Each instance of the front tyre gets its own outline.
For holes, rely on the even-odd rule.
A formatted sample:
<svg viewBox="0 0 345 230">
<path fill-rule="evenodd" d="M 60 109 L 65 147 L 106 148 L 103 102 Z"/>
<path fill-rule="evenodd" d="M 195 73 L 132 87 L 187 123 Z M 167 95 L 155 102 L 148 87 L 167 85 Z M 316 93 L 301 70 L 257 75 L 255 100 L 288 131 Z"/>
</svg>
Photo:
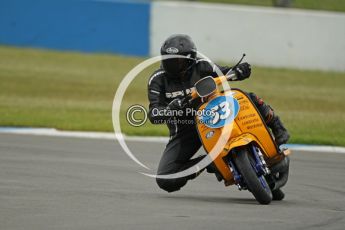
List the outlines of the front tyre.
<svg viewBox="0 0 345 230">
<path fill-rule="evenodd" d="M 247 186 L 249 191 L 253 194 L 256 200 L 261 204 L 269 204 L 272 200 L 272 193 L 266 180 L 263 176 L 258 177 L 253 167 L 255 166 L 255 161 L 251 153 L 245 148 L 241 148 L 236 152 L 236 156 L 234 158 L 234 162 L 238 170 L 242 176 Z"/>
</svg>

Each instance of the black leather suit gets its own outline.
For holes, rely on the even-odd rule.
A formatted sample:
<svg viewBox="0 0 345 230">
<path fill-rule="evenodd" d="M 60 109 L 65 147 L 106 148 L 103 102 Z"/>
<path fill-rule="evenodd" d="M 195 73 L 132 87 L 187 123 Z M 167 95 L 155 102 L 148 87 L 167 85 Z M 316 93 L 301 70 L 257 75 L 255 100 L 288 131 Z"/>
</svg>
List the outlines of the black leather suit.
<svg viewBox="0 0 345 230">
<path fill-rule="evenodd" d="M 189 93 L 191 89 L 198 80 L 207 76 L 217 77 L 216 67 L 205 60 L 198 60 L 194 66 L 189 71 L 186 75 L 183 80 L 171 77 L 162 69 L 155 71 L 149 80 L 148 85 L 148 95 L 150 103 L 149 108 L 149 118 L 152 123 L 157 124 L 166 123 L 170 132 L 170 139 L 164 151 L 159 164 L 157 174 L 161 175 L 179 172 L 195 164 L 200 161 L 202 157 L 191 159 L 201 146 L 197 131 L 194 122 L 194 117 L 185 115 L 181 117 L 160 116 L 158 112 L 164 110 L 171 101 L 176 98 L 182 98 Z M 159 187 L 168 192 L 173 192 L 178 190 L 186 184 L 188 180 L 193 178 L 193 176 L 189 177 L 172 179 L 161 179 L 157 178 L 157 183 Z M 270 107 L 266 105 L 263 101 L 251 92 L 249 95 L 258 108 L 263 117 L 268 119 L 270 115 Z M 217 66 L 222 73 L 225 74 L 231 69 L 228 67 L 223 67 Z"/>
</svg>

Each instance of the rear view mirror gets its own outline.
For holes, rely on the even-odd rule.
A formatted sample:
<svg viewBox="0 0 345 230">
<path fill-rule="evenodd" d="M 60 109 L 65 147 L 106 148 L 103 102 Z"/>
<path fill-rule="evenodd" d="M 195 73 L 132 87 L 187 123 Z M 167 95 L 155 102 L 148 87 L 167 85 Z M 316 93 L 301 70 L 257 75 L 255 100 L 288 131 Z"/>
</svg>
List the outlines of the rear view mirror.
<svg viewBox="0 0 345 230">
<path fill-rule="evenodd" d="M 214 77 L 209 76 L 204 78 L 203 78 L 198 81 L 195 83 L 195 87 L 196 91 L 200 98 L 201 97 L 206 97 L 212 94 L 216 91 L 217 87 L 217 86 L 213 78 Z"/>
</svg>

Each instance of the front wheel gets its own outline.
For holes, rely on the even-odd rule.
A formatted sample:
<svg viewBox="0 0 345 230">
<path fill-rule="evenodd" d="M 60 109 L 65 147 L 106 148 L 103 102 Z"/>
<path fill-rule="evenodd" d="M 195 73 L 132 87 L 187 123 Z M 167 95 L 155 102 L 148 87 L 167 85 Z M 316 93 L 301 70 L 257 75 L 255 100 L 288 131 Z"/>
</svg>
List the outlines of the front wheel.
<svg viewBox="0 0 345 230">
<path fill-rule="evenodd" d="M 258 176 L 255 171 L 253 167 L 255 167 L 255 161 L 251 153 L 245 148 L 241 149 L 238 149 L 234 158 L 234 162 L 238 170 L 242 176 L 249 190 L 260 204 L 269 204 L 272 200 L 272 193 L 268 184 L 264 176 Z"/>
</svg>

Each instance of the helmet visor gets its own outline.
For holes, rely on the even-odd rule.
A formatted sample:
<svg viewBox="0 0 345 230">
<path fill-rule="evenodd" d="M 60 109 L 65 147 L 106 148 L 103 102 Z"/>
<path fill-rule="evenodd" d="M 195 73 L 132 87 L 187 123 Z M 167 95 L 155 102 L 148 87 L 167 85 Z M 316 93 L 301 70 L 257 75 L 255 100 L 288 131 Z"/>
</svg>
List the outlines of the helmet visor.
<svg viewBox="0 0 345 230">
<path fill-rule="evenodd" d="M 194 59 L 186 57 L 181 57 L 177 58 L 167 58 L 162 60 L 162 65 L 165 71 L 171 74 L 176 75 L 186 72 L 193 64 L 194 63 Z"/>
</svg>

